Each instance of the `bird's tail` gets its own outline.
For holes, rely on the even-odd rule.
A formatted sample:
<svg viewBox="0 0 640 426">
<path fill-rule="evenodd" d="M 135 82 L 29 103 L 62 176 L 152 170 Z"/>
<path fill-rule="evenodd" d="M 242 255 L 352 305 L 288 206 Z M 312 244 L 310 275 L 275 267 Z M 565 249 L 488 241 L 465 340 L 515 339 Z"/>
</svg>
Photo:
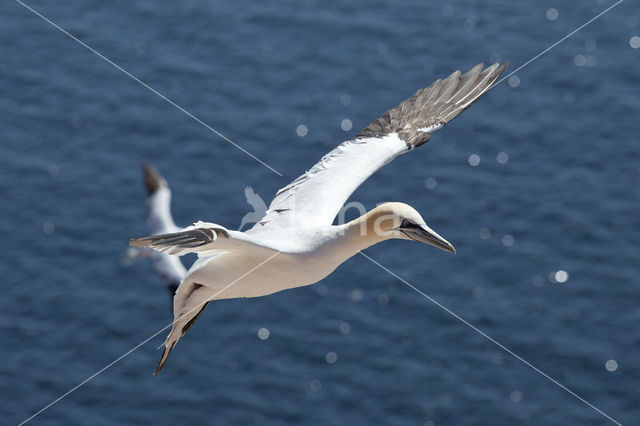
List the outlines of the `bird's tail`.
<svg viewBox="0 0 640 426">
<path fill-rule="evenodd" d="M 151 195 L 159 189 L 163 187 L 167 187 L 167 182 L 157 170 L 152 166 L 148 163 L 143 163 L 143 179 L 149 195 Z"/>
<path fill-rule="evenodd" d="M 179 340 L 191 327 L 206 308 L 209 302 L 200 305 L 177 318 L 174 322 L 171 330 L 164 344 L 163 352 L 157 367 L 154 373 L 154 375 L 159 373 L 163 368 L 171 352 Z"/>
<path fill-rule="evenodd" d="M 162 369 L 167 361 L 170 354 L 180 337 L 172 338 L 173 330 L 167 339 L 167 341 L 165 341 L 162 355 L 158 365 L 154 373 L 154 375 L 158 374 Z"/>
</svg>

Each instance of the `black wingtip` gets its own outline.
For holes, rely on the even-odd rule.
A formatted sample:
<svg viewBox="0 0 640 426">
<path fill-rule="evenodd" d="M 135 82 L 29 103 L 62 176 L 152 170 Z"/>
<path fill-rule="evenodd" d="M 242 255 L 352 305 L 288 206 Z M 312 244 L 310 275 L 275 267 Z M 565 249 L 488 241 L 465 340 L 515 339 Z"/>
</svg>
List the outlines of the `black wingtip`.
<svg viewBox="0 0 640 426">
<path fill-rule="evenodd" d="M 357 137 L 371 137 L 380 138 L 388 134 L 397 133 L 398 137 L 406 143 L 409 150 L 421 145 L 430 140 L 430 134 L 452 120 L 474 103 L 495 85 L 508 64 L 495 63 L 483 70 L 484 64 L 479 63 L 466 73 L 462 74 L 459 70 L 454 72 L 444 79 L 438 79 L 430 86 L 419 90 L 396 107 L 387 111 L 381 116 L 368 125 Z"/>
<path fill-rule="evenodd" d="M 494 65 L 498 65 L 498 78 L 502 77 L 501 76 L 508 67 L 509 67 L 510 63 L 509 61 L 506 61 L 500 65 L 501 64 L 497 63 Z"/>
<path fill-rule="evenodd" d="M 151 164 L 145 162 L 142 164 L 143 174 L 143 179 L 147 190 L 149 195 L 151 195 L 159 189 L 167 186 L 166 180 L 162 176 Z"/>
<path fill-rule="evenodd" d="M 178 281 L 177 283 L 173 283 L 167 284 L 167 289 L 169 293 L 170 299 L 170 307 L 171 311 L 173 309 L 173 305 L 175 294 L 176 293 L 180 283 Z"/>
<path fill-rule="evenodd" d="M 132 238 L 129 240 L 129 244 L 131 247 L 135 247 L 142 248 L 146 247 L 150 244 L 149 243 L 146 238 Z"/>
</svg>

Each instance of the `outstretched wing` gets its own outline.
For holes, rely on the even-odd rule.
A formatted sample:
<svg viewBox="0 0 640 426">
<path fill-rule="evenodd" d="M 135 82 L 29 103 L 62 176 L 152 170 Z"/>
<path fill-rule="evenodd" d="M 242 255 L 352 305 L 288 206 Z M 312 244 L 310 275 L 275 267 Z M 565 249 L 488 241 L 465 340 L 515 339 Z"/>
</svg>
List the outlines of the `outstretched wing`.
<svg viewBox="0 0 640 426">
<path fill-rule="evenodd" d="M 479 64 L 463 75 L 459 70 L 443 80 L 438 80 L 428 87 L 420 90 L 395 108 L 387 111 L 363 130 L 355 139 L 344 142 L 326 155 L 309 170 L 285 187 L 278 191 L 263 219 L 255 225 L 251 231 L 275 228 L 326 226 L 331 224 L 348 197 L 370 176 L 397 156 L 427 142 L 431 134 L 456 117 L 484 94 L 496 83 L 508 64 L 496 64 L 483 69 L 483 64 Z"/>
<path fill-rule="evenodd" d="M 170 205 L 171 203 L 171 192 L 166 181 L 154 167 L 147 163 L 143 163 L 143 179 L 148 192 L 148 196 L 146 201 L 147 209 L 147 223 L 152 234 L 174 232 L 180 229 L 175 224 L 172 217 Z"/>
<path fill-rule="evenodd" d="M 230 251 L 240 249 L 248 253 L 265 254 L 272 254 L 274 250 L 254 242 L 251 237 L 241 232 L 229 230 L 219 225 L 200 221 L 178 232 L 162 234 L 139 238 L 133 238 L 129 241 L 131 246 L 140 248 L 149 247 L 163 253 L 181 256 L 185 254 L 194 252 L 201 256 L 208 256 L 221 251 Z"/>
</svg>

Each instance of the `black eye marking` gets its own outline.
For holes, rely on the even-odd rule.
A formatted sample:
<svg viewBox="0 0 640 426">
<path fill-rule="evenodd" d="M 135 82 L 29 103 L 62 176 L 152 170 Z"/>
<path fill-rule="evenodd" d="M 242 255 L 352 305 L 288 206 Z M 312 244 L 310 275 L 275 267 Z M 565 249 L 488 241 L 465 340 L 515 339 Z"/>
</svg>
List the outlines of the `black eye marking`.
<svg viewBox="0 0 640 426">
<path fill-rule="evenodd" d="M 411 221 L 407 219 L 403 219 L 401 224 L 401 228 L 408 228 L 414 226 L 414 225 Z"/>
</svg>

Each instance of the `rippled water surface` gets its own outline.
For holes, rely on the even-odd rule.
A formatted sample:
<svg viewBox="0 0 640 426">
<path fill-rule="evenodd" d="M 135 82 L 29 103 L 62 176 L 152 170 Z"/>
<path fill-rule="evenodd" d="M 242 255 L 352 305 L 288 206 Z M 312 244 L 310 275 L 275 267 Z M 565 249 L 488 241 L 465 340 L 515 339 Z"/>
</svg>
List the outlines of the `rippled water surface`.
<svg viewBox="0 0 640 426">
<path fill-rule="evenodd" d="M 152 377 L 164 331 L 34 419 L 35 424 L 543 424 L 607 424 L 609 420 L 453 316 L 452 311 L 619 422 L 636 425 L 640 420 L 640 147 L 639 142 L 640 8 L 627 0 L 501 84 L 417 151 L 399 158 L 364 184 L 352 197 L 369 207 L 391 199 L 410 203 L 459 250 L 457 256 L 398 240 L 367 249 L 367 254 L 433 299 L 429 300 L 363 257 L 356 256 L 319 284 L 258 299 L 213 303 L 176 349 L 162 374 Z M 229 2 L 197 0 L 176 2 L 75 0 L 64 2 L 31 1 L 27 4 L 284 175 L 280 177 L 14 1 L 0 4 L 0 174 L 2 254 L 0 312 L 0 415 L 7 424 L 19 423 L 171 322 L 168 296 L 148 261 L 123 266 L 120 259 L 130 237 L 146 234 L 140 164 L 145 159 L 158 166 L 173 188 L 175 221 L 185 225 L 203 218 L 235 229 L 248 209 L 242 189 L 248 184 L 267 199 L 338 143 L 355 135 L 374 118 L 435 79 L 477 63 L 510 60 L 512 71 L 614 3 L 607 1 L 455 1 L 407 2 L 353 1 Z"/>
</svg>

